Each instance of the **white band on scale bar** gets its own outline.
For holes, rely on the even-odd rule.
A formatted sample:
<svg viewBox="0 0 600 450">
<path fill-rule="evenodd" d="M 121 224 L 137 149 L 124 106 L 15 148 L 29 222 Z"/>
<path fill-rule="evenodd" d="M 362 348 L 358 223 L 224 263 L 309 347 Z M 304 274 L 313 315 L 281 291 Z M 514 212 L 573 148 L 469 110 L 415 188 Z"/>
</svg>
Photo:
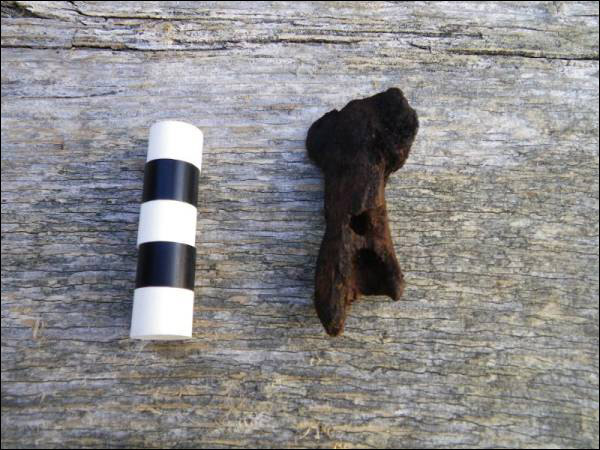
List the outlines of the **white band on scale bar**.
<svg viewBox="0 0 600 450">
<path fill-rule="evenodd" d="M 203 136 L 199 129 L 187 123 L 169 120 L 155 123 L 150 129 L 150 133 L 144 179 L 144 185 L 138 232 L 138 263 L 130 335 L 131 339 L 164 340 L 187 339 L 192 337 L 196 251 L 195 247 L 197 190 L 202 158 Z"/>
</svg>

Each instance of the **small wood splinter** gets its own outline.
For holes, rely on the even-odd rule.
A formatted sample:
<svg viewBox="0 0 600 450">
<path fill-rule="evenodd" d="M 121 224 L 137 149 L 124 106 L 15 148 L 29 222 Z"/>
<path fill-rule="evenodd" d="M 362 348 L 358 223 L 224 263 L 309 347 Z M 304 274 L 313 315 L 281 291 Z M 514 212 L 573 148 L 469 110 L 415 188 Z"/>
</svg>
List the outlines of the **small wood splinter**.
<svg viewBox="0 0 600 450">
<path fill-rule="evenodd" d="M 362 295 L 386 295 L 396 301 L 401 297 L 405 283 L 397 261 L 389 227 L 384 192 L 389 175 L 403 166 L 418 130 L 418 116 L 409 105 L 401 90 L 392 88 L 368 98 L 350 101 L 341 111 L 332 110 L 312 124 L 308 132 L 306 143 L 309 157 L 325 174 L 325 207 L 326 229 L 319 253 L 316 272 L 314 303 L 319 317 L 329 335 L 336 336 L 342 333 L 349 305 Z"/>
</svg>

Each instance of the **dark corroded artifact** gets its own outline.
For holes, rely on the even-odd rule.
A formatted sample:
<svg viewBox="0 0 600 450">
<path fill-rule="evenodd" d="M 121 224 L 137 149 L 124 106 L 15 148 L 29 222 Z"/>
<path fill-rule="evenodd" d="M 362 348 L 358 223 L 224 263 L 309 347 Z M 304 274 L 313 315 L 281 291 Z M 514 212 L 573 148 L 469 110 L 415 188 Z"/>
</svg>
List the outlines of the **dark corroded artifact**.
<svg viewBox="0 0 600 450">
<path fill-rule="evenodd" d="M 349 305 L 361 295 L 386 295 L 396 301 L 402 296 L 405 282 L 396 258 L 389 227 L 384 192 L 389 175 L 403 166 L 418 130 L 418 115 L 409 105 L 401 90 L 391 87 L 386 91 L 368 98 L 350 101 L 341 111 L 332 110 L 312 124 L 308 132 L 306 144 L 309 157 L 325 174 L 325 207 L 326 229 L 317 260 L 314 301 L 318 315 L 328 334 L 335 336 L 342 333 Z"/>
</svg>

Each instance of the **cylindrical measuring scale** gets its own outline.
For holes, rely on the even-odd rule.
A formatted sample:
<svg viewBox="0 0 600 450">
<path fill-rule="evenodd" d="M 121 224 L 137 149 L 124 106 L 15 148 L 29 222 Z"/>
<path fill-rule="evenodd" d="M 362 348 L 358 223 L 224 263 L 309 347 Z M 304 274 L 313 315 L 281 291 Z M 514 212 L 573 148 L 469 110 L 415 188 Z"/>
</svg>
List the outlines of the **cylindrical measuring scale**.
<svg viewBox="0 0 600 450">
<path fill-rule="evenodd" d="M 130 337 L 136 339 L 170 340 L 192 338 L 196 249 L 195 249 L 197 190 L 202 158 L 203 134 L 199 129 L 187 123 L 176 121 L 160 121 L 151 126 L 145 170 L 142 202 L 140 213 L 137 243 L 138 249 L 138 261 Z"/>
</svg>

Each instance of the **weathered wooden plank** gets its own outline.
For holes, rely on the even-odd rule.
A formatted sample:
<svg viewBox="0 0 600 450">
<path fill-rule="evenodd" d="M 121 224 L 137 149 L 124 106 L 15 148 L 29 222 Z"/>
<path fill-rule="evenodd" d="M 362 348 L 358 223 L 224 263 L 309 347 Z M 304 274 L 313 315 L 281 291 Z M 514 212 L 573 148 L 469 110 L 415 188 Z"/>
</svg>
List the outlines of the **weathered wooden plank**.
<svg viewBox="0 0 600 450">
<path fill-rule="evenodd" d="M 305 43 L 351 45 L 365 41 L 394 50 L 419 49 L 464 54 L 490 54 L 568 59 L 598 59 L 598 31 L 597 27 L 598 5 L 594 3 L 520 3 L 489 5 L 471 3 L 390 5 L 385 3 L 352 2 L 330 5 L 305 4 L 293 9 L 277 2 L 262 5 L 249 11 L 242 3 L 199 6 L 191 2 L 124 2 L 117 6 L 101 2 L 35 2 L 15 2 L 17 10 L 31 16 L 26 18 L 12 18 L 3 22 L 2 44 L 14 46 L 74 48 L 82 47 L 149 50 L 165 50 L 250 49 L 272 44 Z"/>
<path fill-rule="evenodd" d="M 598 3 L 409 4 L 152 2 L 145 9 L 133 2 L 2 2 L 2 447 L 260 446 L 265 447 L 598 446 Z M 323 230 L 321 173 L 305 158 L 304 139 L 308 126 L 325 111 L 391 86 L 401 86 L 421 116 L 421 130 L 406 166 L 390 180 L 387 197 L 395 248 L 408 281 L 404 303 L 369 297 L 354 306 L 342 338 L 326 339 L 311 305 L 315 259 Z M 127 340 L 135 266 L 135 239 L 148 125 L 166 117 L 184 119 L 204 129 L 206 144 L 199 205 L 195 335 L 189 343 L 147 344 Z"/>
</svg>

